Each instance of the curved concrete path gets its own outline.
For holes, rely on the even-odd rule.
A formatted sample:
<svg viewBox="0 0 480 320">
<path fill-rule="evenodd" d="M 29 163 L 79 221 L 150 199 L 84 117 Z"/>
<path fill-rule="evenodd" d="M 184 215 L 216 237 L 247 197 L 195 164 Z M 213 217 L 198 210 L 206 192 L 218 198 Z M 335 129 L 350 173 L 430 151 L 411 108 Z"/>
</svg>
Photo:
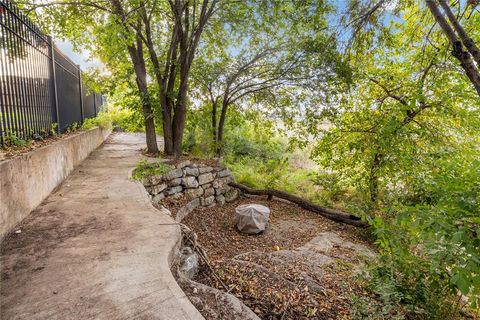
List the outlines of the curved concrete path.
<svg viewBox="0 0 480 320">
<path fill-rule="evenodd" d="M 128 179 L 129 172 L 142 157 L 139 150 L 144 147 L 144 135 L 116 133 L 111 135 L 103 145 L 95 151 L 33 212 L 16 229 L 22 232 L 8 235 L 0 246 L 1 285 L 0 290 L 0 319 L 129 319 L 203 319 L 178 286 L 169 269 L 169 264 L 173 249 L 180 241 L 180 229 L 170 217 L 154 208 L 141 185 Z"/>
</svg>

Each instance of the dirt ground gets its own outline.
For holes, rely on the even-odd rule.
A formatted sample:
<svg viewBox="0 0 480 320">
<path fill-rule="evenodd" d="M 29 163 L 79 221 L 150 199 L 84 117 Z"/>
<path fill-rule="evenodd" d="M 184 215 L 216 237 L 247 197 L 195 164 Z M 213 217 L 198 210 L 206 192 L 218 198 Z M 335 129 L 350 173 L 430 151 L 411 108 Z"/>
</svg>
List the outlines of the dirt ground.
<svg viewBox="0 0 480 320">
<path fill-rule="evenodd" d="M 50 136 L 40 140 L 34 140 L 28 141 L 25 146 L 11 146 L 7 147 L 7 146 L 0 148 L 0 161 L 13 158 L 27 153 L 34 150 L 53 143 L 58 140 L 64 139 L 71 136 L 76 135 L 80 133 L 80 131 L 73 131 L 75 132 L 70 132 L 55 136 Z"/>
<path fill-rule="evenodd" d="M 362 290 L 353 280 L 358 264 L 362 263 L 354 251 L 335 246 L 327 255 L 320 254 L 318 259 L 329 259 L 336 262 L 316 267 L 306 264 L 300 259 L 290 259 L 287 264 L 271 256 L 283 252 L 288 253 L 297 248 L 301 247 L 318 235 L 325 232 L 334 233 L 345 240 L 372 249 L 365 231 L 349 226 L 333 222 L 290 203 L 274 199 L 269 201 L 264 197 L 239 198 L 233 203 L 211 208 L 197 208 L 182 221 L 197 234 L 199 243 L 207 253 L 212 267 L 217 277 L 205 265 L 194 280 L 217 289 L 222 289 L 225 284 L 229 292 L 241 300 L 262 319 L 350 319 L 351 301 L 353 294 L 362 294 Z M 258 235 L 245 235 L 236 230 L 234 210 L 238 205 L 256 203 L 268 206 L 271 211 L 269 228 L 263 233 Z"/>
<path fill-rule="evenodd" d="M 225 258 L 231 258 L 239 254 L 256 250 L 266 252 L 274 251 L 276 249 L 293 249 L 304 244 L 321 232 L 335 232 L 344 239 L 370 246 L 365 231 L 347 225 L 336 223 L 288 202 L 275 199 L 270 201 L 263 197 L 256 197 L 241 198 L 234 202 L 209 208 L 197 208 L 185 218 L 182 222 L 191 228 L 197 233 L 200 243 L 209 254 L 209 258 L 213 261 Z M 240 205 L 254 203 L 265 205 L 270 208 L 269 226 L 265 232 L 259 235 L 247 235 L 239 232 L 235 226 L 235 208 Z M 176 208 L 172 204 L 170 208 Z"/>
</svg>

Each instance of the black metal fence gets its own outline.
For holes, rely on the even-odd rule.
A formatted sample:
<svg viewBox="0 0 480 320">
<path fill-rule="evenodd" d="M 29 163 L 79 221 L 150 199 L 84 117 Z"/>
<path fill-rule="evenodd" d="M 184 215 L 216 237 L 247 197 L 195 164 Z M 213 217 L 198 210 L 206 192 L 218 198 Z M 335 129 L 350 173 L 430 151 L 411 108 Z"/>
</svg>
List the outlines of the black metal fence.
<svg viewBox="0 0 480 320">
<path fill-rule="evenodd" d="M 61 133 L 72 127 L 81 125 L 86 118 L 95 117 L 103 105 L 103 96 L 90 90 L 82 83 L 80 67 L 74 63 L 55 46 L 50 37 L 45 34 L 10 1 L 0 0 L 0 146 L 13 137 L 25 140 L 46 136 L 53 131 Z"/>
</svg>

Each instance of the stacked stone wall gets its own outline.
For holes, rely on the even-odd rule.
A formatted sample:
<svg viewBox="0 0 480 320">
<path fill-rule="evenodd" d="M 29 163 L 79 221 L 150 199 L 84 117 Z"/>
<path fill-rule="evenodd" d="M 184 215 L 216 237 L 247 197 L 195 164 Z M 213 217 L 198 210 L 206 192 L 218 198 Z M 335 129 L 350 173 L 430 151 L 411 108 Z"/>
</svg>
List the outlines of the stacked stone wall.
<svg viewBox="0 0 480 320">
<path fill-rule="evenodd" d="M 173 169 L 162 175 L 155 175 L 144 178 L 142 182 L 150 195 L 153 203 L 157 204 L 164 199 L 168 197 L 178 197 L 185 196 L 189 202 L 176 213 L 176 220 L 180 221 L 190 212 L 198 206 L 202 206 L 206 207 L 224 204 L 235 200 L 238 196 L 238 190 L 229 186 L 228 183 L 233 181 L 233 177 L 228 169 L 222 165 L 211 166 L 200 163 L 192 163 L 189 159 L 177 164 Z"/>
</svg>

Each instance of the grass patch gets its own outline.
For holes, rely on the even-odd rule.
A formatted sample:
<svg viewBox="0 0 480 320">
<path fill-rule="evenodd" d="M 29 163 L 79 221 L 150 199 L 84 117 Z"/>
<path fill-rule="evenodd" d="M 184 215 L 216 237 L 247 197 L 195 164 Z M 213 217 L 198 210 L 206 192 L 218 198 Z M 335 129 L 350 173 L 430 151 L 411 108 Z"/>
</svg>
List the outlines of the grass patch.
<svg viewBox="0 0 480 320">
<path fill-rule="evenodd" d="M 147 162 L 146 160 L 142 160 L 137 164 L 135 169 L 132 175 L 132 179 L 136 180 L 140 180 L 146 177 L 154 175 L 162 175 L 174 168 L 172 166 L 160 161 L 154 162 Z"/>
</svg>

